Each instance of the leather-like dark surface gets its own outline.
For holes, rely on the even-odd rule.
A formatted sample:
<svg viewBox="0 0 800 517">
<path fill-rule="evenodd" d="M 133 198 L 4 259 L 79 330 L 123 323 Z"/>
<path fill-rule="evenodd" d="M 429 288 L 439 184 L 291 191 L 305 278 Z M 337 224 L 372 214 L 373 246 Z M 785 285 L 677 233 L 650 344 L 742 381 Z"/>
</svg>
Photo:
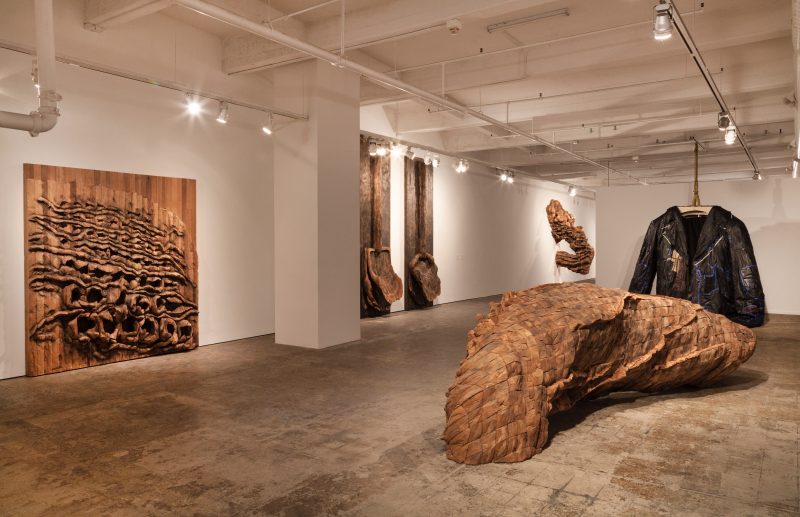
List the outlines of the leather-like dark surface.
<svg viewBox="0 0 800 517">
<path fill-rule="evenodd" d="M 649 294 L 656 279 L 656 294 L 688 299 L 715 313 L 723 314 L 733 321 L 751 327 L 762 326 L 764 319 L 764 295 L 749 233 L 743 222 L 721 207 L 714 206 L 705 219 L 694 246 L 689 241 L 683 217 L 677 207 L 672 207 L 650 223 L 639 256 L 629 290 L 638 293 Z M 694 248 L 693 257 L 688 251 Z"/>
</svg>

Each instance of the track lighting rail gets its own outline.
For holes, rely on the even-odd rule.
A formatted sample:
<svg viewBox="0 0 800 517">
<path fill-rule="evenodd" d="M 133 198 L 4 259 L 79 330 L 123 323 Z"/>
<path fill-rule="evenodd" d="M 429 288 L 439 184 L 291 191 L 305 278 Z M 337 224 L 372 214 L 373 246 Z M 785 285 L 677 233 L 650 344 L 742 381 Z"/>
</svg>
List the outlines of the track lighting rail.
<svg viewBox="0 0 800 517">
<path fill-rule="evenodd" d="M 667 11 L 684 44 L 702 75 L 716 101 L 721 111 L 725 113 L 730 118 L 730 122 L 738 140 L 753 168 L 754 175 L 758 173 L 759 169 L 755 158 L 751 152 L 744 137 L 735 121 L 733 117 L 733 112 L 729 109 L 725 100 L 692 37 L 679 12 L 675 4 L 672 0 L 661 0 L 661 5 L 668 5 Z"/>
<path fill-rule="evenodd" d="M 141 75 L 57 54 L 55 60 L 62 63 L 101 73 L 177 91 L 196 97 L 218 101 L 226 104 L 268 113 L 295 120 L 307 120 L 307 116 L 289 111 L 267 106 L 251 103 L 215 93 L 195 89 L 176 82 L 155 79 Z M 18 45 L 0 39 L 0 48 L 16 52 L 36 56 L 36 51 L 31 48 Z"/>
</svg>

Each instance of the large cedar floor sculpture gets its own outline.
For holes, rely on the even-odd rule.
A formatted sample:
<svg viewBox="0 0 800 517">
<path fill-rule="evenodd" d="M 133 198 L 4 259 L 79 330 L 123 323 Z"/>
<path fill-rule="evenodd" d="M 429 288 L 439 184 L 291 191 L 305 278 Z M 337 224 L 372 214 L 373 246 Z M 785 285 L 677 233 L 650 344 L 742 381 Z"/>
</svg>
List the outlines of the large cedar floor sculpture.
<svg viewBox="0 0 800 517">
<path fill-rule="evenodd" d="M 548 416 L 569 409 L 582 399 L 595 397 L 617 391 L 653 392 L 681 386 L 708 386 L 735 369 L 753 354 L 756 342 L 751 330 L 688 301 L 666 297 L 634 294 L 622 290 L 597 287 L 591 284 L 565 283 L 543 285 L 519 292 L 507 293 L 469 333 L 466 358 L 461 363 L 454 383 L 447 393 L 445 439 L 448 459 L 470 464 L 523 461 L 540 452 L 548 440 Z"/>
<path fill-rule="evenodd" d="M 197 263 L 195 247 L 195 181 L 190 180 L 25 164 L 26 292 L 26 367 L 28 375 L 38 375 L 130 359 L 192 349 L 198 346 Z"/>
<path fill-rule="evenodd" d="M 567 242 L 574 253 L 560 251 L 556 252 L 556 265 L 580 274 L 589 274 L 594 255 L 594 249 L 589 243 L 584 230 L 581 226 L 575 226 L 574 216 L 563 208 L 559 201 L 552 199 L 546 208 L 547 215 L 553 238 L 557 244 L 563 240 Z"/>
</svg>

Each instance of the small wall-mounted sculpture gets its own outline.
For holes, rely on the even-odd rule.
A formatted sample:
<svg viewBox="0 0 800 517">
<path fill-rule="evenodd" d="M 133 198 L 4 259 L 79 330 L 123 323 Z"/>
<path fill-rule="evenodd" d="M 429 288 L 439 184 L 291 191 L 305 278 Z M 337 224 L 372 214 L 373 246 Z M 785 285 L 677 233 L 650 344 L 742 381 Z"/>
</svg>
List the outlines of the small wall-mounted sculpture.
<svg viewBox="0 0 800 517">
<path fill-rule="evenodd" d="M 448 459 L 467 464 L 523 461 L 540 452 L 548 441 L 548 416 L 569 409 L 582 399 L 619 391 L 655 392 L 681 386 L 708 386 L 735 369 L 753 354 L 756 343 L 753 331 L 688 301 L 667 297 L 643 295 L 581 283 L 543 285 L 519 292 L 506 293 L 500 302 L 492 305 L 488 317 L 481 319 L 468 336 L 467 357 L 461 362 L 454 383 L 447 393 L 445 439 Z"/>
<path fill-rule="evenodd" d="M 191 349 L 198 346 L 197 263 L 195 247 L 195 181 L 189 180 L 25 164 L 26 310 L 26 369 L 28 375 L 36 375 Z"/>
<path fill-rule="evenodd" d="M 441 293 L 441 282 L 438 276 L 438 269 L 433 256 L 433 168 L 430 164 L 426 165 L 422 159 L 411 159 L 405 157 L 405 216 L 406 222 L 405 245 L 406 278 L 407 294 L 405 301 L 405 309 L 408 310 L 433 306 L 433 302 Z"/>
<path fill-rule="evenodd" d="M 403 294 L 402 279 L 394 272 L 391 262 L 389 223 L 390 208 L 389 201 L 390 174 L 389 169 L 390 160 L 388 156 L 369 156 L 369 139 L 361 135 L 360 148 L 360 179 L 361 271 L 361 317 L 371 317 L 388 314 L 392 303 L 400 299 Z"/>
<path fill-rule="evenodd" d="M 581 226 L 575 226 L 574 216 L 564 209 L 558 200 L 551 200 L 546 209 L 547 214 L 553 237 L 556 243 L 565 240 L 575 254 L 560 251 L 556 252 L 556 265 L 584 275 L 589 273 L 594 254 L 594 250 L 588 242 L 585 232 Z"/>
</svg>

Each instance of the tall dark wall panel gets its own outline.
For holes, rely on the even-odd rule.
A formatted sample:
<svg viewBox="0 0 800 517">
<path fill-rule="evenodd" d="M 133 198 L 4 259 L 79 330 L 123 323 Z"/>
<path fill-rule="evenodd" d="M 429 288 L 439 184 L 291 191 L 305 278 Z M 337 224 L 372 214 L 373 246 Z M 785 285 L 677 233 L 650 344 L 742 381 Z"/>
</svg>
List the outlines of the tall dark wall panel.
<svg viewBox="0 0 800 517">
<path fill-rule="evenodd" d="M 440 294 L 441 288 L 438 276 L 438 269 L 433 258 L 434 247 L 433 242 L 433 166 L 425 164 L 423 160 L 405 158 L 405 165 L 405 286 L 406 284 L 405 309 L 410 310 L 432 306 L 434 299 Z"/>
</svg>

